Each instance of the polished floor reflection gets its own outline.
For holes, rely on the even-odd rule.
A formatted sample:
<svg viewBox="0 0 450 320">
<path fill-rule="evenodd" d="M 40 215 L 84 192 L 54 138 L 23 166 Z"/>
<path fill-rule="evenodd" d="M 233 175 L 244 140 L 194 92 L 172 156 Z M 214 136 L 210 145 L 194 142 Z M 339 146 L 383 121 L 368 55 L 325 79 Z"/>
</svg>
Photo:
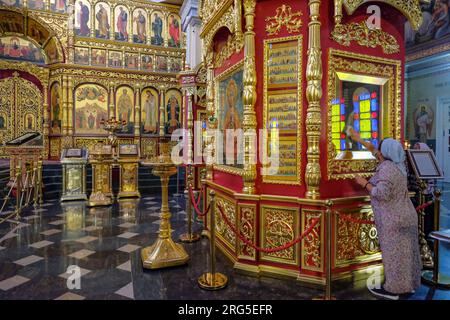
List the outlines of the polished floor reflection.
<svg viewBox="0 0 450 320">
<path fill-rule="evenodd" d="M 203 238 L 200 242 L 184 245 L 191 259 L 187 265 L 175 268 L 156 270 L 143 270 L 140 258 L 140 249 L 153 243 L 157 236 L 159 225 L 160 198 L 147 196 L 139 200 L 122 201 L 109 208 L 86 208 L 84 201 L 61 204 L 56 199 L 48 201 L 38 209 L 25 211 L 19 223 L 12 221 L 0 225 L 0 299 L 215 299 L 310 299 L 324 294 L 320 288 L 311 288 L 291 279 L 283 280 L 264 277 L 257 278 L 237 273 L 233 269 L 231 263 L 218 251 L 218 271 L 230 276 L 227 289 L 215 292 L 202 291 L 197 284 L 197 278 L 206 271 L 208 252 L 208 238 Z M 364 279 L 359 281 L 346 280 L 333 283 L 333 294 L 339 299 L 375 299 L 367 292 Z M 175 194 L 170 197 L 174 240 L 185 231 L 186 215 L 184 210 L 185 204 L 183 197 Z M 450 299 L 450 291 L 435 290 L 423 285 L 410 299 Z M 441 223 L 443 228 L 450 228 L 450 185 L 445 185 L 444 190 L 442 217 Z M 80 267 L 81 276 L 80 289 L 68 288 L 68 268 L 74 265 Z M 449 247 L 443 245 L 441 251 L 441 270 L 450 274 Z M 201 225 L 197 223 L 194 227 L 200 231 Z"/>
</svg>

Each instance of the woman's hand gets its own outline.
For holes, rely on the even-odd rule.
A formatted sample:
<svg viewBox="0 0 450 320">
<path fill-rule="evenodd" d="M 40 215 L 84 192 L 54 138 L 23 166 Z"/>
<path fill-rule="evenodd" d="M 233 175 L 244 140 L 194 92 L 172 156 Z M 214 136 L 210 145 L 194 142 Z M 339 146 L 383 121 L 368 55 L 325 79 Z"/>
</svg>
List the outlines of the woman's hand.
<svg viewBox="0 0 450 320">
<path fill-rule="evenodd" d="M 349 127 L 351 128 L 348 128 L 347 132 L 350 137 L 353 141 L 360 142 L 361 140 L 360 134 L 359 133 L 355 131 L 353 127 Z"/>
<path fill-rule="evenodd" d="M 355 182 L 361 186 L 363 189 L 367 184 L 368 183 L 367 179 L 364 178 L 358 175 L 356 175 L 355 178 Z"/>
</svg>

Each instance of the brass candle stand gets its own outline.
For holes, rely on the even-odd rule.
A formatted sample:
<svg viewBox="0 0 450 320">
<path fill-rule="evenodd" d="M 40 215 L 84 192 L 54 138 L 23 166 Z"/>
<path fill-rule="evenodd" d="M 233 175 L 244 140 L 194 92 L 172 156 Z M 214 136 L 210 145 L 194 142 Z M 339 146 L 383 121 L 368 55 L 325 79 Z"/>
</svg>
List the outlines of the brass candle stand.
<svg viewBox="0 0 450 320">
<path fill-rule="evenodd" d="M 113 157 L 117 156 L 117 147 L 118 143 L 117 132 L 118 132 L 122 131 L 125 125 L 127 124 L 125 120 L 121 121 L 118 120 L 114 117 L 109 118 L 111 119 L 106 120 L 102 119 L 100 123 L 103 127 L 103 129 L 109 133 L 108 136 L 107 141 L 108 139 L 108 144 L 111 145 L 113 152 Z"/>
<path fill-rule="evenodd" d="M 155 159 L 147 161 L 143 161 L 141 165 L 153 167 L 152 173 L 161 179 L 162 198 L 161 215 L 160 213 L 161 221 L 158 238 L 154 244 L 141 250 L 141 256 L 144 268 L 151 269 L 156 269 L 181 265 L 185 264 L 189 260 L 189 256 L 181 244 L 177 244 L 172 240 L 170 219 L 171 215 L 168 203 L 168 191 L 169 177 L 177 173 L 177 167 L 171 160 L 169 153 L 169 142 L 164 138 L 160 138 L 160 156 Z"/>
</svg>

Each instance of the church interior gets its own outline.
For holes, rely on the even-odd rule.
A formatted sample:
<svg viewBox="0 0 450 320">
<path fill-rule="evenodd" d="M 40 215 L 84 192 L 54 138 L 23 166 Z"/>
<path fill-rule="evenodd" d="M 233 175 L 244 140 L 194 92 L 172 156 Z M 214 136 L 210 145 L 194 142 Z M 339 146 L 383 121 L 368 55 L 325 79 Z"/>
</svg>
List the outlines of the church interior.
<svg viewBox="0 0 450 320">
<path fill-rule="evenodd" d="M 374 300 L 382 298 L 412 300 L 450 300 L 450 0 L 307 0 L 0 0 L 0 300 Z"/>
</svg>

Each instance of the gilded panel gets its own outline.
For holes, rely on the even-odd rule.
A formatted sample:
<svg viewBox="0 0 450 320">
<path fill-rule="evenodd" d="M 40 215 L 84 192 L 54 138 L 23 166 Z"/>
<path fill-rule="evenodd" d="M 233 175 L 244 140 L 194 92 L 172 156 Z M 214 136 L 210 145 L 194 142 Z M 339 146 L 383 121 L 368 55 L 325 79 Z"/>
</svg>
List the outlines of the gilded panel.
<svg viewBox="0 0 450 320">
<path fill-rule="evenodd" d="M 299 208 L 276 206 L 262 205 L 260 212 L 260 235 L 261 239 L 260 243 L 263 248 L 276 248 L 292 241 L 299 236 Z M 281 251 L 270 253 L 261 252 L 261 260 L 295 265 L 299 265 L 300 258 L 299 255 L 299 244 L 296 245 Z"/>
<path fill-rule="evenodd" d="M 251 242 L 256 244 L 256 237 L 257 233 L 256 224 L 256 204 L 238 204 L 238 213 L 239 229 L 242 236 L 243 236 Z M 243 241 L 238 240 L 238 258 L 241 258 L 254 261 L 256 260 L 256 250 L 242 242 Z"/>
<path fill-rule="evenodd" d="M 229 248 L 230 248 L 232 252 L 236 252 L 236 237 L 234 233 L 228 226 L 222 218 L 221 214 L 219 211 L 218 206 L 220 205 L 223 210 L 224 214 L 227 216 L 228 220 L 236 226 L 236 202 L 233 200 L 217 192 L 216 191 L 215 204 L 215 214 L 216 234 L 219 239 Z"/>
<path fill-rule="evenodd" d="M 375 226 L 370 224 L 361 224 L 342 218 L 343 215 L 354 219 L 369 220 L 373 221 L 374 215 L 371 207 L 365 207 L 349 210 L 341 211 L 334 215 L 335 234 L 334 245 L 335 259 L 334 264 L 336 267 L 340 267 L 360 262 L 365 262 L 375 260 L 380 258 L 380 253 L 379 242 L 377 236 L 377 231 Z"/>
<path fill-rule="evenodd" d="M 302 210 L 302 216 L 301 231 L 304 232 L 312 223 L 312 219 L 319 219 L 319 223 L 312 230 L 301 242 L 301 268 L 304 270 L 318 271 L 322 272 L 324 268 L 324 249 L 325 245 L 324 240 L 325 227 L 324 220 L 324 212 L 317 210 Z"/>
</svg>

